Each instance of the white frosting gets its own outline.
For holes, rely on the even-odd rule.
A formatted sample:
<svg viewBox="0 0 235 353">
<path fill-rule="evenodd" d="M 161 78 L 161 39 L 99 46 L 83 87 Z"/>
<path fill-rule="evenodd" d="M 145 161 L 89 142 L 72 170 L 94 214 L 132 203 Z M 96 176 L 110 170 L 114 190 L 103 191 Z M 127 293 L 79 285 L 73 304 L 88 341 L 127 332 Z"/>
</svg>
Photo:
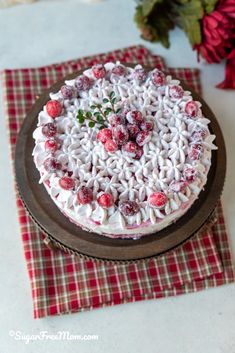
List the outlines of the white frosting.
<svg viewBox="0 0 235 353">
<path fill-rule="evenodd" d="M 47 114 L 45 107 L 38 117 L 38 128 L 34 131 L 35 147 L 33 151 L 35 164 L 41 175 L 40 182 L 44 183 L 49 194 L 57 205 L 72 221 L 86 229 L 111 236 L 140 236 L 160 230 L 180 217 L 190 208 L 205 184 L 211 161 L 211 150 L 217 148 L 212 144 L 215 136 L 210 134 L 208 127 L 210 121 L 203 116 L 200 108 L 197 118 L 191 118 L 185 114 L 184 109 L 186 102 L 192 100 L 190 92 L 186 91 L 181 99 L 171 99 L 169 95 L 169 85 L 179 85 L 179 81 L 173 79 L 167 75 L 166 85 L 158 89 L 152 82 L 149 76 L 144 83 L 139 83 L 132 78 L 133 69 L 128 67 L 128 74 L 120 77 L 109 72 L 109 79 L 103 79 L 95 80 L 94 85 L 87 91 L 83 91 L 80 98 L 64 99 L 60 92 L 50 94 L 50 98 L 61 101 L 64 107 L 63 114 L 54 120 L 57 126 L 57 137 L 61 143 L 60 149 L 55 152 L 54 156 L 62 166 L 62 170 L 51 173 L 45 170 L 43 162 L 51 154 L 46 151 L 44 146 L 47 139 L 42 133 L 42 125 L 54 121 Z M 124 105 L 130 109 L 140 110 L 145 118 L 154 122 L 154 129 L 150 141 L 143 146 L 144 152 L 140 160 L 136 160 L 124 154 L 121 150 L 111 153 L 106 152 L 102 143 L 96 139 L 98 128 L 89 128 L 86 122 L 81 125 L 77 119 L 78 108 L 88 112 L 92 104 L 100 104 L 104 107 L 103 99 L 114 90 L 116 99 L 115 108 L 120 108 Z M 101 191 L 110 192 L 113 196 L 115 201 L 130 200 L 137 201 L 141 209 L 136 215 L 127 217 L 122 215 L 116 205 L 107 210 L 99 206 L 96 200 Z M 169 189 L 170 182 L 182 180 L 185 166 L 193 166 L 198 172 L 198 177 L 188 185 L 184 192 L 174 192 Z M 200 160 L 189 160 L 188 151 L 193 142 L 191 133 L 202 128 L 208 133 L 201 143 L 203 150 Z M 150 208 L 146 198 L 154 191 L 162 191 L 169 197 L 164 209 Z M 83 185 L 92 189 L 94 200 L 91 204 L 83 206 L 79 205 L 76 197 L 77 189 Z M 76 179 L 75 190 L 67 191 L 61 188 L 58 182 L 60 177 L 66 174 L 70 171 Z M 83 73 L 94 80 L 91 68 Z M 111 70 L 115 64 L 109 63 L 104 65 L 107 71 Z M 70 80 L 65 83 L 71 86 L 75 86 L 75 80 Z"/>
</svg>

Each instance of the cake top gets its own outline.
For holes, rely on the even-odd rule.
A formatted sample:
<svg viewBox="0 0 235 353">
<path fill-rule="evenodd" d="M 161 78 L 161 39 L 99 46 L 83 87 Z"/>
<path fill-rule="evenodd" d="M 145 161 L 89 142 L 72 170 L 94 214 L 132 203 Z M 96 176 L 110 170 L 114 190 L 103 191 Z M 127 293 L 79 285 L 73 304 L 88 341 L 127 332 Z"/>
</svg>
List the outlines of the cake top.
<svg viewBox="0 0 235 353">
<path fill-rule="evenodd" d="M 211 150 L 217 148 L 212 144 L 215 136 L 210 134 L 208 127 L 210 121 L 203 115 L 200 102 L 194 101 L 189 91 L 185 91 L 180 85 L 180 81 L 173 79 L 157 69 L 148 72 L 141 66 L 127 67 L 116 61 L 116 63 L 98 64 L 85 71 L 74 80 L 66 81 L 59 92 L 50 94 L 50 99 L 38 116 L 38 126 L 33 135 L 36 142 L 33 153 L 35 162 L 41 176 L 40 182 L 45 183 L 50 194 L 61 206 L 65 211 L 71 209 L 80 214 L 91 218 L 94 222 L 101 223 L 109 222 L 110 226 L 130 227 L 149 222 L 156 223 L 159 219 L 163 219 L 188 203 L 198 195 L 206 181 L 211 161 Z"/>
</svg>

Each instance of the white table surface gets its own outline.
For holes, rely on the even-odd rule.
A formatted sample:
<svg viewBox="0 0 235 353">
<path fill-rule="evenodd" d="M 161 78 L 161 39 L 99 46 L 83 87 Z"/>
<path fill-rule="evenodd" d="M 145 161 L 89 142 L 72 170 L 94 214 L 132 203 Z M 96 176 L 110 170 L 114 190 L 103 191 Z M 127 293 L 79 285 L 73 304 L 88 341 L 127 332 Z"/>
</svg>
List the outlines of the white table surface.
<svg viewBox="0 0 235 353">
<path fill-rule="evenodd" d="M 1 258 L 0 272 L 1 276 L 0 325 L 0 352 L 44 352 L 48 351 L 93 353 L 100 352 L 135 352 L 192 353 L 196 352 L 219 353 L 235 353 L 235 285 L 229 285 L 192 294 L 172 298 L 134 303 L 69 315 L 33 320 L 32 315 L 32 305 L 30 288 L 18 225 L 10 164 L 8 143 L 5 125 L 3 121 L 3 105 L 1 101 L 0 148 L 1 171 L 0 176 Z M 214 88 L 215 84 L 221 81 L 223 77 L 224 66 L 199 64 L 183 33 L 178 30 L 174 31 L 171 36 L 172 47 L 167 51 L 159 45 L 153 45 L 139 39 L 139 33 L 132 19 L 135 5 L 132 0 L 110 0 L 88 5 L 75 0 L 45 0 L 31 5 L 26 5 L 0 10 L 0 69 L 39 66 L 131 45 L 142 43 L 156 53 L 163 55 L 168 65 L 201 67 L 204 97 L 216 114 L 223 130 L 226 142 L 228 155 L 228 168 L 223 197 L 226 221 L 233 249 L 235 249 L 235 176 L 234 160 L 235 148 L 235 91 L 223 91 Z M 56 341 L 48 340 L 31 342 L 27 344 L 22 340 L 16 340 L 9 335 L 9 330 L 19 331 L 23 334 L 37 334 L 43 331 L 53 334 L 59 331 L 67 331 L 71 334 L 94 334 L 99 336 L 98 341 Z"/>
</svg>

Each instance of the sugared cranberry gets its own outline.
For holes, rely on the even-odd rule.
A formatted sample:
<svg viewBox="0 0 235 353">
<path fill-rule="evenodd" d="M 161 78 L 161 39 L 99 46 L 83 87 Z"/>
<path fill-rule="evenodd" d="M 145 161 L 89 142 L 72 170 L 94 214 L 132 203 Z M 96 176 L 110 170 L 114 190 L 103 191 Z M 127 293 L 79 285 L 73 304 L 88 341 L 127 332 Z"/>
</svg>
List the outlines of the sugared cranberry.
<svg viewBox="0 0 235 353">
<path fill-rule="evenodd" d="M 201 142 L 208 134 L 208 131 L 205 129 L 199 129 L 195 131 L 194 131 L 192 135 L 192 139 L 195 141 Z"/>
<path fill-rule="evenodd" d="M 136 140 L 136 141 L 139 146 L 142 146 L 147 143 L 151 140 L 151 132 L 149 131 L 142 131 L 137 135 Z"/>
<path fill-rule="evenodd" d="M 85 91 L 89 90 L 92 84 L 92 82 L 88 77 L 84 75 L 82 75 L 78 76 L 75 80 L 75 86 L 78 90 Z"/>
<path fill-rule="evenodd" d="M 61 114 L 62 110 L 62 107 L 60 102 L 56 100 L 51 100 L 47 102 L 46 106 L 46 110 L 49 116 L 53 118 L 53 119 L 57 117 Z"/>
<path fill-rule="evenodd" d="M 113 115 L 110 115 L 108 119 L 111 126 L 114 127 L 121 124 L 125 124 L 125 118 L 123 116 L 115 114 L 111 114 Z"/>
<path fill-rule="evenodd" d="M 98 65 L 94 65 L 92 68 L 92 72 L 95 78 L 98 79 L 104 78 L 106 74 L 106 70 L 104 66 L 101 64 L 96 64 Z"/>
<path fill-rule="evenodd" d="M 97 137 L 98 140 L 104 144 L 107 140 L 112 138 L 112 131 L 110 129 L 106 128 L 105 128 L 103 129 L 102 129 L 98 132 Z"/>
<path fill-rule="evenodd" d="M 189 182 L 191 182 L 195 180 L 198 174 L 197 170 L 196 170 L 192 167 L 188 167 L 184 169 L 183 174 L 184 179 L 188 181 Z"/>
<path fill-rule="evenodd" d="M 75 184 L 75 182 L 73 178 L 69 177 L 65 177 L 67 176 L 63 177 L 59 180 L 59 184 L 62 189 L 68 190 L 72 190 L 74 188 Z"/>
<path fill-rule="evenodd" d="M 137 150 L 138 146 L 137 145 L 134 141 L 130 141 L 128 142 L 124 145 L 123 145 L 122 149 L 124 153 L 125 153 L 129 156 L 131 157 L 135 157 Z"/>
<path fill-rule="evenodd" d="M 57 170 L 61 169 L 61 164 L 56 161 L 58 160 L 54 159 L 56 158 L 51 157 L 47 158 L 44 162 L 43 165 L 46 171 L 51 172 L 55 172 Z"/>
<path fill-rule="evenodd" d="M 150 205 L 150 206 L 158 208 L 163 208 L 166 204 L 168 200 L 166 196 L 163 192 L 154 192 L 148 197 L 148 201 Z"/>
<path fill-rule="evenodd" d="M 119 145 L 123 145 L 127 142 L 129 138 L 129 134 L 126 126 L 124 125 L 117 125 L 112 129 L 113 137 L 117 144 Z"/>
<path fill-rule="evenodd" d="M 139 205 L 134 201 L 122 201 L 121 203 L 120 201 L 119 208 L 121 213 L 126 216 L 132 216 L 139 212 Z"/>
<path fill-rule="evenodd" d="M 199 109 L 198 104 L 194 101 L 188 101 L 185 106 L 185 110 L 186 114 L 194 118 L 195 117 L 196 117 L 199 111 Z"/>
<path fill-rule="evenodd" d="M 184 93 L 184 91 L 182 87 L 181 86 L 173 85 L 174 86 L 170 86 L 169 90 L 169 94 L 171 98 L 175 99 L 179 99 L 183 97 Z"/>
<path fill-rule="evenodd" d="M 118 146 L 116 142 L 114 140 L 110 139 L 109 139 L 105 142 L 104 147 L 107 152 L 113 153 L 118 150 Z"/>
<path fill-rule="evenodd" d="M 153 70 L 151 77 L 153 84 L 158 87 L 161 86 L 163 86 L 165 83 L 166 82 L 164 73 L 161 71 L 157 69 Z"/>
<path fill-rule="evenodd" d="M 140 69 L 135 69 L 133 73 L 133 78 L 138 81 L 140 82 L 138 83 L 142 83 L 146 80 L 147 76 L 147 72 L 142 68 L 138 68 Z"/>
<path fill-rule="evenodd" d="M 84 186 L 83 186 L 79 188 L 77 194 L 77 199 L 78 203 L 83 205 L 91 203 L 91 202 L 93 199 L 93 197 L 92 190 Z"/>
<path fill-rule="evenodd" d="M 72 86 L 64 85 L 61 88 L 61 93 L 63 97 L 63 98 L 68 99 L 69 99 L 73 98 L 74 94 L 74 88 Z"/>
<path fill-rule="evenodd" d="M 58 149 L 58 145 L 56 141 L 52 139 L 48 140 L 45 143 L 45 150 L 50 152 L 53 153 Z"/>
<path fill-rule="evenodd" d="M 174 180 L 170 183 L 169 187 L 170 189 L 171 190 L 175 192 L 181 192 L 185 191 L 186 187 L 188 186 L 188 182 L 183 180 L 178 181 Z"/>
<path fill-rule="evenodd" d="M 114 204 L 114 200 L 113 196 L 109 193 L 104 193 L 100 196 L 99 196 L 97 200 L 100 206 L 106 209 L 107 209 L 113 206 Z"/>
<path fill-rule="evenodd" d="M 141 156 L 142 158 L 143 152 L 143 147 L 137 145 L 137 149 L 136 154 L 134 158 L 136 160 L 140 160 Z"/>
<path fill-rule="evenodd" d="M 130 138 L 135 139 L 138 134 L 140 131 L 140 129 L 138 125 L 136 124 L 132 124 L 128 123 L 127 126 L 127 127 L 129 134 Z"/>
<path fill-rule="evenodd" d="M 51 137 L 55 136 L 56 132 L 57 132 L 56 125 L 53 123 L 49 123 L 45 124 L 42 128 L 42 134 L 45 136 L 50 138 Z"/>
<path fill-rule="evenodd" d="M 136 110 L 132 110 L 134 111 L 130 111 L 126 114 L 126 118 L 129 123 L 134 124 L 141 124 L 144 120 L 143 116 L 141 112 Z"/>
<path fill-rule="evenodd" d="M 190 159 L 195 160 L 199 160 L 202 156 L 203 152 L 203 148 L 202 145 L 198 144 L 193 144 L 192 146 L 191 144 L 188 155 Z"/>
<path fill-rule="evenodd" d="M 125 75 L 126 71 L 126 68 L 124 66 L 120 65 L 116 65 L 112 70 L 112 72 L 114 75 L 121 76 Z"/>
<path fill-rule="evenodd" d="M 141 130 L 146 131 L 152 131 L 154 127 L 154 125 L 153 121 L 143 121 L 140 126 Z"/>
</svg>

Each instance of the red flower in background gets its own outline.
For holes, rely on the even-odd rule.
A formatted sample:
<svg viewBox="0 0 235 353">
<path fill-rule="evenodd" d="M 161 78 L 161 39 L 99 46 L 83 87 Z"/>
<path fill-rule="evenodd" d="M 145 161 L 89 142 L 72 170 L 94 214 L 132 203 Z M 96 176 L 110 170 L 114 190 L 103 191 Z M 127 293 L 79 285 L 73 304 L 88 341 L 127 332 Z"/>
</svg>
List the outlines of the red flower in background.
<svg viewBox="0 0 235 353">
<path fill-rule="evenodd" d="M 220 0 L 214 10 L 209 14 L 204 16 L 202 20 L 202 43 L 195 46 L 195 48 L 201 56 L 203 56 L 208 63 L 217 63 L 226 58 L 227 60 L 225 78 L 224 82 L 218 85 L 217 87 L 224 88 L 235 88 L 235 0 Z"/>
</svg>

